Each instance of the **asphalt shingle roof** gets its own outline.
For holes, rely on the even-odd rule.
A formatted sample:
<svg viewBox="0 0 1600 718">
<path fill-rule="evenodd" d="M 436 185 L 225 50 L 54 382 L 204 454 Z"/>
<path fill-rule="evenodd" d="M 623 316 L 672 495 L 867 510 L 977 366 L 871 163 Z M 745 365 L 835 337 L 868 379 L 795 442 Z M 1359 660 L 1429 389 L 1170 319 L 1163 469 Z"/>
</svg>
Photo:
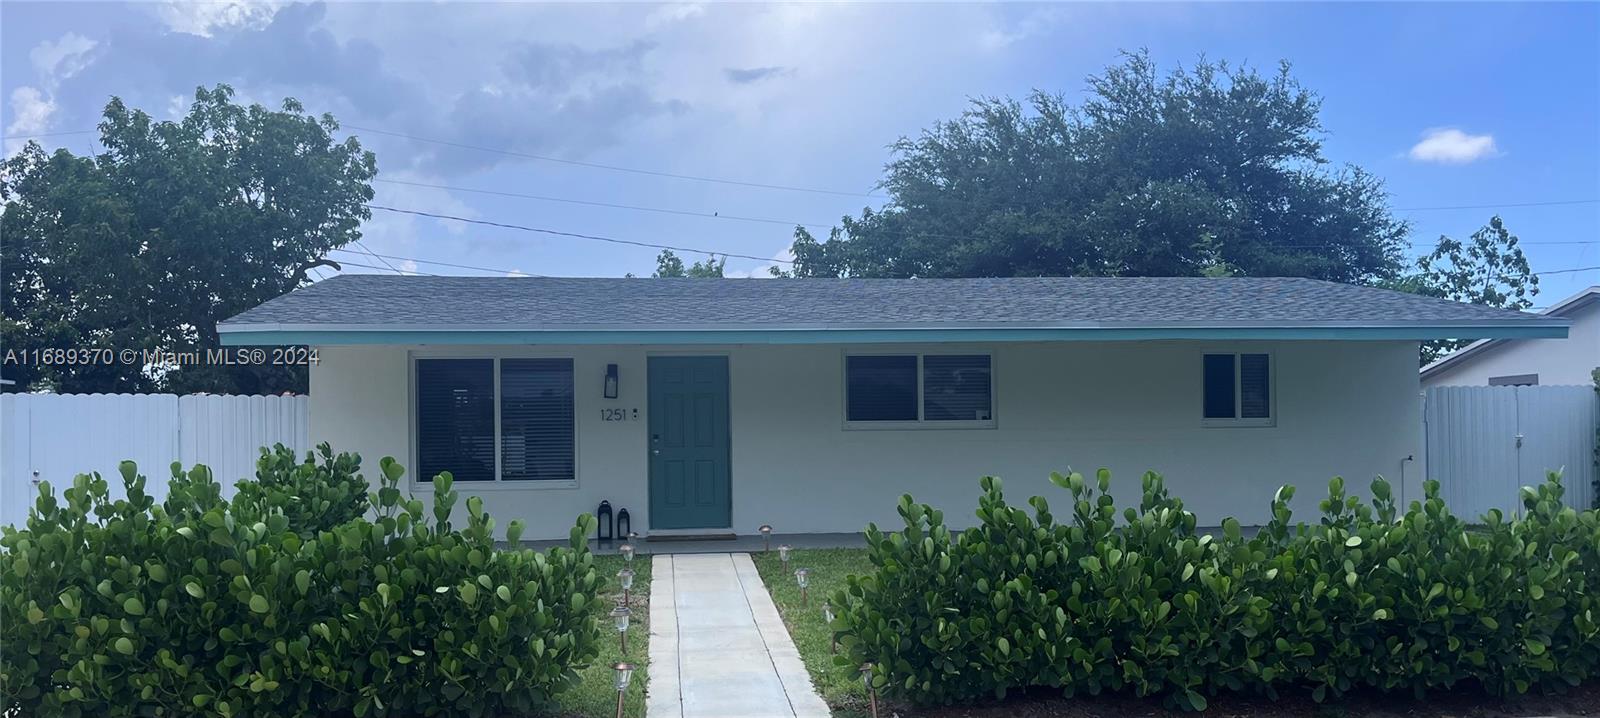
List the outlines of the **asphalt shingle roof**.
<svg viewBox="0 0 1600 718">
<path fill-rule="evenodd" d="M 982 278 L 960 279 L 691 279 L 420 277 L 375 275 L 343 275 L 303 288 L 235 316 L 223 324 L 223 331 L 289 325 L 310 330 L 326 327 L 478 329 L 751 327 L 780 328 L 883 326 L 910 328 L 962 325 L 1163 326 L 1516 325 L 1562 324 L 1559 320 L 1373 288 L 1297 278 Z"/>
</svg>

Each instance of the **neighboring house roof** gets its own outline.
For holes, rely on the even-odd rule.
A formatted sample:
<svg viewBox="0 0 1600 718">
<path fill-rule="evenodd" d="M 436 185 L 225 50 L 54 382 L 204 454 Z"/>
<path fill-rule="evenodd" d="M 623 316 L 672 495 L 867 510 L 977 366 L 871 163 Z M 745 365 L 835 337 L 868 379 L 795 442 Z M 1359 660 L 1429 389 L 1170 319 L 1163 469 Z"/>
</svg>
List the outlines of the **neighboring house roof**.
<svg viewBox="0 0 1600 718">
<path fill-rule="evenodd" d="M 1425 380 L 1456 366 L 1469 359 L 1505 342 L 1507 339 L 1485 338 L 1474 342 L 1456 351 L 1446 355 L 1428 364 L 1421 369 L 1421 378 Z M 1539 312 L 1539 316 L 1556 317 L 1568 317 L 1581 308 L 1600 301 L 1600 285 L 1589 287 Z"/>
<path fill-rule="evenodd" d="M 1393 339 L 1566 336 L 1566 320 L 1463 304 L 1393 291 L 1297 278 L 726 279 L 417 277 L 346 274 L 294 291 L 227 320 L 219 326 L 225 344 L 763 342 L 895 341 L 994 341 L 1044 339 L 1322 338 Z"/>
</svg>

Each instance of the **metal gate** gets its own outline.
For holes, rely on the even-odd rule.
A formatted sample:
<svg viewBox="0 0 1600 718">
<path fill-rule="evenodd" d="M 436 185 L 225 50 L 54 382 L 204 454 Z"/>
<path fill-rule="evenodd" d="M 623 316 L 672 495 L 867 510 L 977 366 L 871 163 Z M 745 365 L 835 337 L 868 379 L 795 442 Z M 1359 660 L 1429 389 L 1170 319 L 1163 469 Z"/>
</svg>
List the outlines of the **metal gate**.
<svg viewBox="0 0 1600 718">
<path fill-rule="evenodd" d="M 1566 502 L 1577 509 L 1592 506 L 1596 432 L 1600 416 L 1600 400 L 1591 386 L 1450 386 L 1427 389 L 1425 396 L 1426 475 L 1441 482 L 1442 494 L 1453 514 L 1475 518 L 1494 507 L 1508 513 L 1521 509 L 1520 487 L 1542 482 L 1548 470 L 1562 471 Z"/>
</svg>

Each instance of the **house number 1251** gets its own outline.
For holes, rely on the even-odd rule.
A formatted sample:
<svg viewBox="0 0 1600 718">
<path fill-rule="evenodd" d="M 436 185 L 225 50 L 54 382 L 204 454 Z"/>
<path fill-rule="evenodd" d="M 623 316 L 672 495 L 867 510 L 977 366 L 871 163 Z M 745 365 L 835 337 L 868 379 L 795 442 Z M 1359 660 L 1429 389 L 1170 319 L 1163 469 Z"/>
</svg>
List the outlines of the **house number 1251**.
<svg viewBox="0 0 1600 718">
<path fill-rule="evenodd" d="M 602 408 L 602 421 L 613 422 L 627 421 L 631 419 L 637 419 L 638 415 L 637 408 L 631 410 L 631 416 L 629 410 L 618 408 Z"/>
</svg>

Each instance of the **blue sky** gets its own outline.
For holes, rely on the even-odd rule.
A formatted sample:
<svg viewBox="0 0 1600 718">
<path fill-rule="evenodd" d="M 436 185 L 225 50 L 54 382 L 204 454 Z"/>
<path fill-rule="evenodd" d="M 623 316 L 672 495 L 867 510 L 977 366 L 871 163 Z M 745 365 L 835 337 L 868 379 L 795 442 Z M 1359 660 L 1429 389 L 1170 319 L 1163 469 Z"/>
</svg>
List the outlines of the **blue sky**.
<svg viewBox="0 0 1600 718">
<path fill-rule="evenodd" d="M 1600 200 L 1600 4 L 1161 4 L 591 5 L 364 3 L 313 4 L 5 3 L 0 6 L 0 122 L 6 136 L 89 130 L 112 93 L 160 117 L 177 117 L 198 84 L 231 83 L 244 99 L 272 105 L 291 95 L 316 112 L 332 112 L 379 155 L 378 204 L 623 239 L 782 259 L 795 221 L 825 226 L 884 200 L 870 195 L 894 139 L 961 112 L 972 95 L 1024 95 L 1033 88 L 1081 96 L 1085 77 L 1116 61 L 1118 50 L 1145 47 L 1167 68 L 1204 56 L 1269 69 L 1287 59 L 1302 83 L 1324 96 L 1325 154 L 1335 163 L 1355 163 L 1384 178 L 1419 247 L 1445 234 L 1465 237 L 1498 211 L 1522 240 L 1536 272 L 1600 266 L 1600 203 L 1442 210 L 1420 208 Z M 402 268 L 432 273 L 609 276 L 652 271 L 656 250 L 377 212 L 363 243 Z M 377 135 L 373 130 L 589 163 L 844 193 L 788 191 L 629 173 Z M 1541 307 L 1600 280 L 1600 270 L 1544 275 Z M 418 185 L 447 186 L 688 212 L 697 216 L 500 196 Z M 93 149 L 94 135 L 60 135 L 39 141 L 82 153 Z M 729 272 L 762 273 L 772 261 L 734 258 Z M 480 266 L 496 271 L 463 270 L 420 260 Z M 377 264 L 373 258 L 342 253 L 335 258 Z"/>
</svg>

